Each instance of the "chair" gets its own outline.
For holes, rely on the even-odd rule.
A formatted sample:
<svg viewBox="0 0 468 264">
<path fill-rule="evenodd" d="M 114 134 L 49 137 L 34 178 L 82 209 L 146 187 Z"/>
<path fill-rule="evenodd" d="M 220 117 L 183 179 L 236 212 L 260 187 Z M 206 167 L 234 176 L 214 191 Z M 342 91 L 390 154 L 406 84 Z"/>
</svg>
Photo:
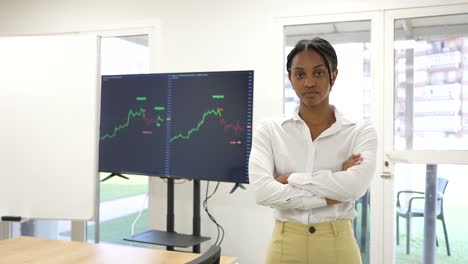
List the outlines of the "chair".
<svg viewBox="0 0 468 264">
<path fill-rule="evenodd" d="M 418 208 L 413 205 L 413 201 L 418 200 L 424 200 L 424 192 L 421 192 L 409 190 L 402 190 L 397 193 L 396 216 L 396 231 L 397 245 L 399 245 L 399 217 L 402 217 L 406 219 L 406 232 L 407 236 L 406 243 L 406 253 L 409 254 L 410 252 L 410 248 L 411 218 L 414 217 L 424 217 L 424 208 Z M 437 178 L 437 189 L 436 212 L 436 218 L 442 221 L 443 229 L 446 243 L 447 255 L 451 256 L 446 226 L 444 215 L 443 204 L 443 200 L 444 194 L 449 180 L 442 178 Z M 405 206 L 402 205 L 400 201 L 400 194 L 404 193 L 411 194 L 410 198 Z M 436 244 L 438 247 L 438 241 L 436 238 Z"/>
<path fill-rule="evenodd" d="M 219 264 L 220 262 L 221 250 L 220 246 L 212 245 L 207 251 L 197 258 L 191 261 L 186 263 L 187 264 Z"/>
</svg>

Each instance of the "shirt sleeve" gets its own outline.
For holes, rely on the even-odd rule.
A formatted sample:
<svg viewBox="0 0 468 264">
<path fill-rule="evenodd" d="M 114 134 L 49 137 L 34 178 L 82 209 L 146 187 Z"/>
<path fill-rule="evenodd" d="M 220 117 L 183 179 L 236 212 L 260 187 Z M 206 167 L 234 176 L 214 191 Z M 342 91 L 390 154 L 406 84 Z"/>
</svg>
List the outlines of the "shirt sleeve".
<svg viewBox="0 0 468 264">
<path fill-rule="evenodd" d="M 272 148 L 271 134 L 267 124 L 263 122 L 258 125 L 253 134 L 252 145 L 249 161 L 249 181 L 254 190 L 257 204 L 279 209 L 290 209 L 309 210 L 313 208 L 323 207 L 327 205 L 325 199 L 314 195 L 311 191 L 293 186 L 288 184 L 283 184 L 275 180 L 274 169 L 274 158 Z"/>
<path fill-rule="evenodd" d="M 353 148 L 353 153 L 357 154 L 360 153 L 363 159 L 360 165 L 356 165 L 345 171 L 333 172 L 330 170 L 322 170 L 311 173 L 292 173 L 288 179 L 288 183 L 294 187 L 312 192 L 316 196 L 329 198 L 343 202 L 350 201 L 355 201 L 365 194 L 370 184 L 375 173 L 377 149 L 377 134 L 374 126 L 366 125 L 357 136 L 356 142 Z"/>
</svg>

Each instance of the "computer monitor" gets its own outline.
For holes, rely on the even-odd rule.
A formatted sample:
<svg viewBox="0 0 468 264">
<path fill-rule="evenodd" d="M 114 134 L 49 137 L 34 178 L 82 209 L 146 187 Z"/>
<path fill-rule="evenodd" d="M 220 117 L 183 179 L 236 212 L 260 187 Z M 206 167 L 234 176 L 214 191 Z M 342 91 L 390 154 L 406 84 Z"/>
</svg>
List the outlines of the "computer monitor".
<svg viewBox="0 0 468 264">
<path fill-rule="evenodd" d="M 253 97 L 253 71 L 225 71 L 220 72 L 167 73 L 159 74 L 111 75 L 102 77 L 99 170 L 103 172 L 141 174 L 145 175 L 242 183 L 248 183 L 247 163 L 251 145 Z"/>
</svg>

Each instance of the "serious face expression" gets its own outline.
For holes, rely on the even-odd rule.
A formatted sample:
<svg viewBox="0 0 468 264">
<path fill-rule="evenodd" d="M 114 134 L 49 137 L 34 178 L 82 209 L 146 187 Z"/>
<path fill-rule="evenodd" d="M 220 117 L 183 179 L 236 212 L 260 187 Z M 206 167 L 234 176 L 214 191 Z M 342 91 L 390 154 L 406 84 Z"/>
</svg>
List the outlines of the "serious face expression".
<svg viewBox="0 0 468 264">
<path fill-rule="evenodd" d="M 312 50 L 306 50 L 296 54 L 293 59 L 291 65 L 291 72 L 289 75 L 289 79 L 294 90 L 299 98 L 302 105 L 310 107 L 317 106 L 324 104 L 328 105 L 329 102 L 330 82 L 329 74 L 323 58 L 316 52 Z M 332 80 L 334 81 L 338 72 L 336 70 L 332 75 Z"/>
</svg>

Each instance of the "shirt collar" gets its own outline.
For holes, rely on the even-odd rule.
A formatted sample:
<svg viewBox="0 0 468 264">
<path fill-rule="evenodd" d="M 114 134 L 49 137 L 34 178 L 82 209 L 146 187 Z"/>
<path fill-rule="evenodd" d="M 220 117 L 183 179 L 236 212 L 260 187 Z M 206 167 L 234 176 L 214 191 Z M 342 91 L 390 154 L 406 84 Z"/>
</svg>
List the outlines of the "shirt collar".
<svg viewBox="0 0 468 264">
<path fill-rule="evenodd" d="M 330 105 L 335 114 L 336 122 L 334 123 L 340 126 L 351 125 L 357 124 L 355 123 L 357 122 L 347 117 L 333 105 Z M 282 119 L 281 125 L 282 125 L 289 121 L 302 121 L 302 119 L 299 115 L 299 106 L 297 106 L 294 110 L 292 114 L 288 115 L 287 114 L 283 120 Z"/>
</svg>

